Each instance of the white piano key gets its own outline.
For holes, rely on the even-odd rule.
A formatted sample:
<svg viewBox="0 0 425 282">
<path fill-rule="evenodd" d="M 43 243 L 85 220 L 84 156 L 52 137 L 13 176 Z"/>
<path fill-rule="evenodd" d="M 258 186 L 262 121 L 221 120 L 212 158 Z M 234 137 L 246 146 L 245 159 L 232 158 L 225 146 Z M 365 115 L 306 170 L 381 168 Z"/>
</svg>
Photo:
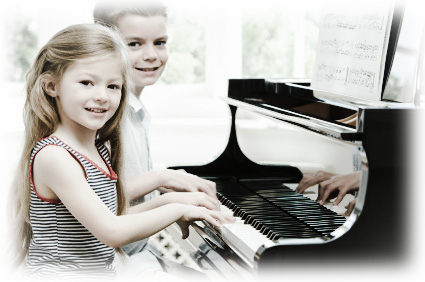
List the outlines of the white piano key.
<svg viewBox="0 0 425 282">
<path fill-rule="evenodd" d="M 346 212 L 346 208 L 342 206 L 338 205 L 328 204 L 330 205 L 323 205 L 327 208 L 335 212 L 336 213 L 340 214 L 344 214 Z"/>
<path fill-rule="evenodd" d="M 273 242 L 249 224 L 245 224 L 243 220 L 239 217 L 236 217 L 236 222 L 229 224 L 223 224 L 223 227 L 218 230 L 222 235 L 228 241 L 229 245 L 240 251 L 250 263 L 253 263 L 254 256 L 257 250 L 264 244 L 274 243 Z M 233 215 L 233 211 L 225 206 L 221 205 L 221 211 Z"/>
</svg>

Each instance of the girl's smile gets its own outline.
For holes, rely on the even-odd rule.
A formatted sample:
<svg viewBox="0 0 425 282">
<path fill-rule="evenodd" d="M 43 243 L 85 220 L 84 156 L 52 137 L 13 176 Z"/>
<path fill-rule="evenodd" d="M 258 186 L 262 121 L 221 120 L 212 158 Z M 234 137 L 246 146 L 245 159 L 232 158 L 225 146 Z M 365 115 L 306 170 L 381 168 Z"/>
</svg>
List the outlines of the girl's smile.
<svg viewBox="0 0 425 282">
<path fill-rule="evenodd" d="M 80 130 L 88 130 L 95 131 L 101 128 L 114 114 L 120 104 L 122 84 L 121 69 L 121 63 L 119 59 L 115 57 L 109 56 L 105 58 L 88 58 L 78 60 L 70 66 L 65 71 L 55 92 L 58 98 L 57 101 L 59 111 L 61 118 L 61 124 L 67 126 L 76 127 Z"/>
</svg>

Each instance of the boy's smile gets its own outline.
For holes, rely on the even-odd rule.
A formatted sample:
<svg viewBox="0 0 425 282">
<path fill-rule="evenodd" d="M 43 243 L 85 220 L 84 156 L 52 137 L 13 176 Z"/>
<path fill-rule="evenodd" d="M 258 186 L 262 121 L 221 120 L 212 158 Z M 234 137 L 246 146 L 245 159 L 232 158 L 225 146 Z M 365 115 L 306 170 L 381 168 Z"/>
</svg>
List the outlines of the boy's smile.
<svg viewBox="0 0 425 282">
<path fill-rule="evenodd" d="M 159 67 L 149 68 L 138 68 L 136 67 L 137 70 L 145 72 L 150 72 L 155 71 L 159 69 Z"/>
<path fill-rule="evenodd" d="M 152 85 L 158 80 L 162 73 L 168 60 L 168 51 L 166 45 L 168 39 L 167 30 L 167 21 L 165 17 L 160 15 L 154 16 L 126 15 L 118 20 L 117 25 L 120 32 L 128 45 L 131 64 L 133 66 L 132 77 L 134 83 L 136 87 L 137 95 L 141 92 L 145 86 Z"/>
</svg>

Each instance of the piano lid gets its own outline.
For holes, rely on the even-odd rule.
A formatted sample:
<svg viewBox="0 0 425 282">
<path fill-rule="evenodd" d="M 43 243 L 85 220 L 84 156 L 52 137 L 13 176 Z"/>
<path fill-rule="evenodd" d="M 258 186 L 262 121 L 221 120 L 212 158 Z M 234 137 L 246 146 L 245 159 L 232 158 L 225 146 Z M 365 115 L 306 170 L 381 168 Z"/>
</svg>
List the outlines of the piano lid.
<svg viewBox="0 0 425 282">
<path fill-rule="evenodd" d="M 382 93 L 380 101 L 375 102 L 370 100 L 358 99 L 336 93 L 332 93 L 311 88 L 305 83 L 287 82 L 290 86 L 308 89 L 313 91 L 312 96 L 327 103 L 335 104 L 343 107 L 362 108 L 395 108 L 404 107 L 408 108 L 412 107 L 419 94 L 417 90 L 419 83 L 419 77 L 420 73 L 423 68 L 425 51 L 424 45 L 425 35 L 425 19 L 421 10 L 413 3 L 406 4 L 405 1 L 395 1 L 395 5 L 394 9 L 385 62 L 384 76 L 382 83 Z"/>
<path fill-rule="evenodd" d="M 396 1 L 386 57 L 381 100 L 375 101 L 362 99 L 319 90 L 311 87 L 309 80 L 281 79 L 283 80 L 253 79 L 230 79 L 228 97 L 224 99 L 227 103 L 253 111 L 327 135 L 347 141 L 360 141 L 363 130 L 362 116 L 365 109 L 415 108 L 414 102 L 416 93 L 416 85 L 419 57 L 424 55 L 420 52 L 420 44 L 423 39 L 424 23 L 423 17 L 414 6 L 405 5 L 404 1 Z M 350 117 L 355 121 L 350 124 L 345 121 Z M 418 39 L 412 41 L 412 37 Z M 409 41 L 411 45 L 406 45 Z"/>
<path fill-rule="evenodd" d="M 394 50 L 394 55 L 393 60 L 387 60 L 391 65 L 391 70 L 383 92 L 382 101 L 392 101 L 404 103 L 412 103 L 420 97 L 416 91 L 416 87 L 418 83 L 418 74 L 423 66 L 424 47 L 422 47 L 425 35 L 425 20 L 422 10 L 412 3 L 408 3 L 403 11 L 398 10 L 394 11 L 397 17 L 403 17 L 402 25 L 400 27 L 399 34 L 396 46 Z"/>
<path fill-rule="evenodd" d="M 387 51 L 385 59 L 385 65 L 382 83 L 382 90 L 380 102 L 376 103 L 367 100 L 357 99 L 347 96 L 338 95 L 337 93 L 331 93 L 323 92 L 313 89 L 315 97 L 325 100 L 330 103 L 334 102 L 343 101 L 356 107 L 389 108 L 395 108 L 399 107 L 398 103 L 403 103 L 409 107 L 420 97 L 417 89 L 420 85 L 420 74 L 424 67 L 425 45 L 425 19 L 421 10 L 417 3 L 396 0 L 393 13 Z M 300 88 L 306 85 L 298 84 Z M 296 87 L 296 82 L 292 85 Z"/>
</svg>

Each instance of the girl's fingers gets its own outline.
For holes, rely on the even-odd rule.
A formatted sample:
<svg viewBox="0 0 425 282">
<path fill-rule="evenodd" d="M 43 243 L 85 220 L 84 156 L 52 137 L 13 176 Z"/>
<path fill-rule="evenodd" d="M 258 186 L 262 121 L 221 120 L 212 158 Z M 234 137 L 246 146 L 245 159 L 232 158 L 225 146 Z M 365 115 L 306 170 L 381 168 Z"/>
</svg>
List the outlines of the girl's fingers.
<svg viewBox="0 0 425 282">
<path fill-rule="evenodd" d="M 217 216 L 215 216 L 217 220 L 218 220 L 222 223 L 231 223 L 235 222 L 236 219 L 232 216 L 225 214 L 224 214 L 220 212 L 217 212 L 213 213 Z"/>
<path fill-rule="evenodd" d="M 220 209 L 220 201 L 209 196 L 204 193 L 200 194 L 199 195 L 200 199 L 198 200 L 199 202 L 198 206 L 203 206 L 211 210 L 214 210 L 219 211 Z M 196 193 L 200 193 L 202 192 L 198 192 Z"/>
<path fill-rule="evenodd" d="M 210 210 L 214 210 L 216 209 L 216 205 L 207 199 L 201 199 L 201 200 L 198 205 L 201 206 L 202 206 Z"/>
<path fill-rule="evenodd" d="M 218 227 L 222 227 L 222 224 L 226 224 L 235 222 L 236 219 L 233 216 L 227 215 L 217 211 L 208 211 L 208 213 L 204 219 L 211 223 L 215 226 Z"/>
<path fill-rule="evenodd" d="M 221 228 L 222 226 L 221 222 L 214 217 L 210 214 L 206 214 L 204 218 L 204 220 L 205 220 L 216 227 Z"/>
<path fill-rule="evenodd" d="M 210 198 L 210 199 L 212 202 L 214 206 L 214 210 L 220 211 L 221 203 L 220 201 L 216 199 Z"/>
</svg>

